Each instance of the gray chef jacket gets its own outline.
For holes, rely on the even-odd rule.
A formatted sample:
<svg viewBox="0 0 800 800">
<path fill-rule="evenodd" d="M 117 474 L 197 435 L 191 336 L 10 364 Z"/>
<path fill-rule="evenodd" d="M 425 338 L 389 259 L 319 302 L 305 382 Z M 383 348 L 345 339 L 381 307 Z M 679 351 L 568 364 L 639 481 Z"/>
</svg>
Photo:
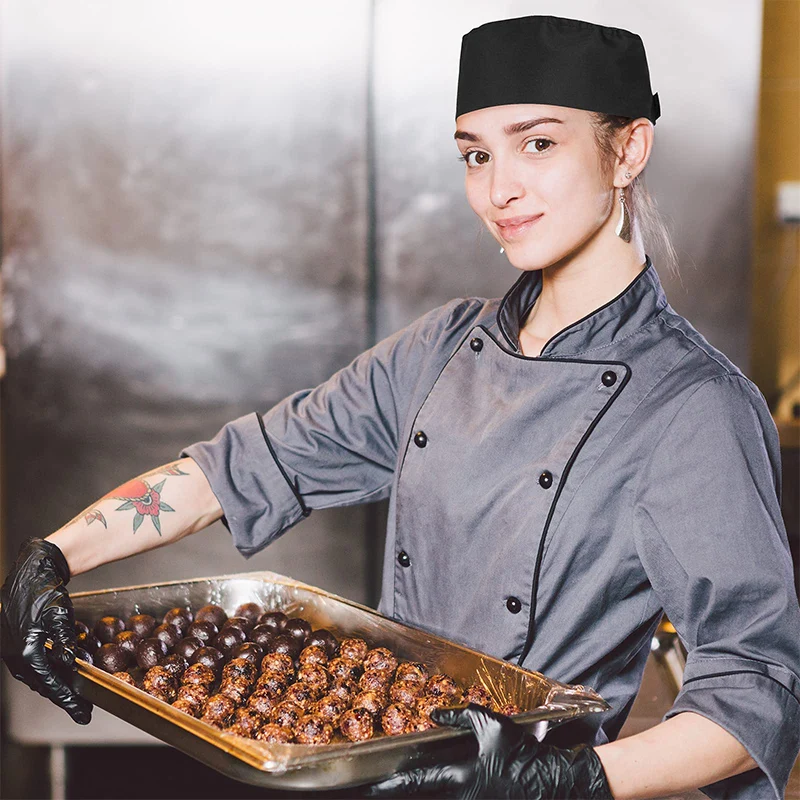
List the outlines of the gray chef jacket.
<svg viewBox="0 0 800 800">
<path fill-rule="evenodd" d="M 321 386 L 292 395 L 264 414 L 253 413 L 227 424 L 212 441 L 194 444 L 183 452 L 197 461 L 220 502 L 236 547 L 247 556 L 260 550 L 313 510 L 391 498 L 380 612 L 565 682 L 591 685 L 612 705 L 612 711 L 583 720 L 578 737 L 599 744 L 617 737 L 639 687 L 654 630 L 664 610 L 688 650 L 683 686 L 667 717 L 689 710 L 712 720 L 737 737 L 761 768 L 704 788 L 711 797 L 752 798 L 781 797 L 800 745 L 800 616 L 786 534 L 779 507 L 780 467 L 778 435 L 759 389 L 669 306 L 650 258 L 643 270 L 620 296 L 553 336 L 537 358 L 522 356 L 517 336 L 541 288 L 540 272 L 525 272 L 502 300 L 458 299 L 434 310 L 361 355 Z"/>
</svg>

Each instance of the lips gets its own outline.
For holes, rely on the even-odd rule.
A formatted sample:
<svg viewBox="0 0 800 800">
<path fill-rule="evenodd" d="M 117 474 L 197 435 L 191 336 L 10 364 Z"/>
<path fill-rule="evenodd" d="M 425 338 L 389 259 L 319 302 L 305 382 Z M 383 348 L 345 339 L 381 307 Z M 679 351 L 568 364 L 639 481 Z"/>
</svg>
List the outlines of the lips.
<svg viewBox="0 0 800 800">
<path fill-rule="evenodd" d="M 544 214 L 534 215 L 520 216 L 502 219 L 493 221 L 500 235 L 504 240 L 509 241 L 520 237 L 533 227 Z"/>
</svg>

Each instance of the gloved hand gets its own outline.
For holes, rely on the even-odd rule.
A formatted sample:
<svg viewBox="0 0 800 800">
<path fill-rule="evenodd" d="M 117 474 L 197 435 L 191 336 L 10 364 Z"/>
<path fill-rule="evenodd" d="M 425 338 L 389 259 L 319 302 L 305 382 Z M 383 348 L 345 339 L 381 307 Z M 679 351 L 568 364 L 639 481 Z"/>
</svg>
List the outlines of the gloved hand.
<svg viewBox="0 0 800 800">
<path fill-rule="evenodd" d="M 52 543 L 42 539 L 31 539 L 23 544 L 14 565 L 0 591 L 2 610 L 0 614 L 0 631 L 2 635 L 2 657 L 13 676 L 66 710 L 77 723 L 86 724 L 90 721 L 92 706 L 66 683 L 66 676 L 74 669 L 75 651 L 74 610 L 66 588 L 70 575 L 68 564 L 61 550 Z M 52 639 L 53 646 L 49 653 L 45 647 L 46 638 Z"/>
<path fill-rule="evenodd" d="M 466 708 L 433 710 L 431 717 L 436 723 L 471 730 L 478 741 L 478 755 L 474 760 L 456 764 L 439 765 L 398 774 L 369 788 L 368 796 L 404 796 L 424 792 L 429 796 L 434 792 L 461 798 L 534 798 L 538 800 L 554 800 L 579 798 L 583 800 L 613 800 L 601 762 L 592 748 L 584 744 L 572 749 L 562 749 L 542 744 L 509 718 L 470 703 Z"/>
</svg>

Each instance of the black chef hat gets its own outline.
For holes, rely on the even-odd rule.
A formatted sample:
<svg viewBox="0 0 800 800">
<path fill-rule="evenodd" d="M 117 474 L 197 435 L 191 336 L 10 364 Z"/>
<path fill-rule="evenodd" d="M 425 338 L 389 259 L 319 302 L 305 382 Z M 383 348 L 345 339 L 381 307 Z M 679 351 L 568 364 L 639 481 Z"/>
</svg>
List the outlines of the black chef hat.
<svg viewBox="0 0 800 800">
<path fill-rule="evenodd" d="M 548 16 L 530 16 L 487 23 L 470 31 L 462 39 L 456 110 L 456 117 L 467 112 L 491 106 L 532 103 L 563 106 L 633 118 L 646 117 L 655 123 L 660 114 L 659 95 L 651 93 L 649 72 L 643 42 L 639 36 L 626 30 L 603 26 L 584 21 Z"/>
</svg>

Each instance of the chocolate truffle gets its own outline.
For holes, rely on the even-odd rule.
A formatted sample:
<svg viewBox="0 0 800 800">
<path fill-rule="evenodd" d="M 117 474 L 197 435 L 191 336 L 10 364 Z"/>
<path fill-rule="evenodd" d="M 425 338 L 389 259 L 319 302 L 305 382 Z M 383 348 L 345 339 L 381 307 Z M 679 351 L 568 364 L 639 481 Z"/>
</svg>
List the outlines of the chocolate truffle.
<svg viewBox="0 0 800 800">
<path fill-rule="evenodd" d="M 232 659 L 241 658 L 245 659 L 252 663 L 258 668 L 263 656 L 263 650 L 258 644 L 251 642 L 246 642 L 235 647 L 230 654 Z"/>
<path fill-rule="evenodd" d="M 387 693 L 392 683 L 392 673 L 387 670 L 370 670 L 364 672 L 359 681 L 359 688 L 363 691 L 375 691 Z"/>
<path fill-rule="evenodd" d="M 227 696 L 220 694 L 216 694 L 209 697 L 204 703 L 203 708 L 202 720 L 217 727 L 223 727 L 227 726 L 235 710 L 235 706 L 232 700 Z"/>
<path fill-rule="evenodd" d="M 80 647 L 75 647 L 75 657 L 84 661 L 89 664 L 94 664 L 94 659 L 91 653 L 84 649 Z"/>
<path fill-rule="evenodd" d="M 269 720 L 273 723 L 293 730 L 300 717 L 304 715 L 304 710 L 297 704 L 287 701 L 282 701 L 276 705 L 270 714 Z"/>
<path fill-rule="evenodd" d="M 177 627 L 169 624 L 161 624 L 154 629 L 151 636 L 157 638 L 164 642 L 168 650 L 170 650 L 181 640 L 181 633 Z"/>
<path fill-rule="evenodd" d="M 242 617 L 229 617 L 220 628 L 220 632 L 230 627 L 237 627 L 247 634 L 254 626 L 249 619 Z"/>
<path fill-rule="evenodd" d="M 352 742 L 365 741 L 372 738 L 374 731 L 372 714 L 364 708 L 357 708 L 346 711 L 342 716 L 339 726 L 340 731 L 345 738 Z"/>
<path fill-rule="evenodd" d="M 118 679 L 129 685 L 136 686 L 136 683 L 132 676 L 126 671 L 118 671 L 113 673 L 113 677 Z"/>
<path fill-rule="evenodd" d="M 89 633 L 89 628 L 86 624 L 81 621 L 75 621 L 74 626 L 74 631 L 76 635 L 83 633 Z"/>
<path fill-rule="evenodd" d="M 436 697 L 443 697 L 449 700 L 453 700 L 459 696 L 460 692 L 458 687 L 454 680 L 449 676 L 444 674 L 435 674 L 427 682 L 425 688 L 425 694 Z"/>
<path fill-rule="evenodd" d="M 306 647 L 311 646 L 321 646 L 325 648 L 329 659 L 333 657 L 337 651 L 339 646 L 338 641 L 334 635 L 329 631 L 325 629 L 319 629 L 311 633 L 307 638 L 305 643 Z"/>
<path fill-rule="evenodd" d="M 232 727 L 237 727 L 239 730 L 233 732 L 254 739 L 256 734 L 265 723 L 263 717 L 254 711 L 244 708 L 240 708 L 235 711 L 232 723 Z"/>
<path fill-rule="evenodd" d="M 213 647 L 202 647 L 195 652 L 190 660 L 191 664 L 203 664 L 214 670 L 215 674 L 219 673 L 225 660 L 224 653 Z"/>
<path fill-rule="evenodd" d="M 222 682 L 219 689 L 219 693 L 225 695 L 231 699 L 237 707 L 242 705 L 246 700 L 251 690 L 251 686 L 240 678 L 233 678 Z"/>
<path fill-rule="evenodd" d="M 186 658 L 174 652 L 173 654 L 169 655 L 161 662 L 161 666 L 169 672 L 174 678 L 180 679 L 190 664 Z"/>
<path fill-rule="evenodd" d="M 396 670 L 395 679 L 396 682 L 406 681 L 419 684 L 424 687 L 429 678 L 429 673 L 425 665 L 419 662 L 406 662 L 399 665 Z"/>
<path fill-rule="evenodd" d="M 324 666 L 328 663 L 329 659 L 327 651 L 324 646 L 318 645 L 307 645 L 301 652 L 298 658 L 299 664 L 303 665 L 308 664 L 316 664 Z"/>
<path fill-rule="evenodd" d="M 287 621 L 282 632 L 285 635 L 291 636 L 297 643 L 300 647 L 300 650 L 304 646 L 306 639 L 312 632 L 312 626 L 305 619 L 299 618 L 294 618 Z"/>
<path fill-rule="evenodd" d="M 282 743 L 287 744 L 292 742 L 293 736 L 292 729 L 271 723 L 267 723 L 260 728 L 256 735 L 256 740 L 272 743 Z"/>
<path fill-rule="evenodd" d="M 187 636 L 177 643 L 173 649 L 173 653 L 181 656 L 190 662 L 195 652 L 206 644 L 199 638 L 192 636 Z"/>
<path fill-rule="evenodd" d="M 305 709 L 322 696 L 320 692 L 310 685 L 298 682 L 288 687 L 283 696 L 285 702 L 290 702 L 299 706 L 303 709 Z"/>
<path fill-rule="evenodd" d="M 91 654 L 95 654 L 99 650 L 101 643 L 97 637 L 93 633 L 89 632 L 87 633 L 79 633 L 76 637 L 76 644 L 78 647 Z"/>
<path fill-rule="evenodd" d="M 148 670 L 145 675 L 143 681 L 143 688 L 150 693 L 153 689 L 159 692 L 168 693 L 173 691 L 177 697 L 178 685 L 178 680 L 169 670 L 162 666 L 155 666 Z"/>
<path fill-rule="evenodd" d="M 268 693 L 257 690 L 246 700 L 246 707 L 263 716 L 268 717 L 279 702 L 279 698 Z"/>
<path fill-rule="evenodd" d="M 147 693 L 153 698 L 170 705 L 174 702 L 176 698 L 174 694 L 160 691 L 156 689 L 151 690 Z"/>
<path fill-rule="evenodd" d="M 288 617 L 283 613 L 279 611 L 271 611 L 263 614 L 258 620 L 258 625 L 266 625 L 277 634 L 282 632 L 287 621 L 288 621 Z"/>
<path fill-rule="evenodd" d="M 347 704 L 345 700 L 333 694 L 327 694 L 313 705 L 313 711 L 321 717 L 329 722 L 334 726 L 337 726 L 342 715 L 347 709 Z"/>
<path fill-rule="evenodd" d="M 284 674 L 268 671 L 264 671 L 259 677 L 256 684 L 259 689 L 268 692 L 273 696 L 277 696 L 285 692 L 289 684 L 288 678 Z"/>
<path fill-rule="evenodd" d="M 461 698 L 462 702 L 466 704 L 471 703 L 491 709 L 494 707 L 492 696 L 482 685 L 477 684 L 473 684 L 465 690 Z"/>
<path fill-rule="evenodd" d="M 175 709 L 194 717 L 198 717 L 200 714 L 200 707 L 191 703 L 183 698 L 179 697 L 171 704 Z"/>
<path fill-rule="evenodd" d="M 415 714 L 412 718 L 410 726 L 410 732 L 420 732 L 433 729 L 438 726 L 427 716 Z"/>
<path fill-rule="evenodd" d="M 135 658 L 136 649 L 140 638 L 138 635 L 131 631 L 125 631 L 118 633 L 113 641 L 119 645 L 121 649 L 125 652 L 129 662 Z"/>
<path fill-rule="evenodd" d="M 299 719 L 294 728 L 294 733 L 295 741 L 300 744 L 315 745 L 330 744 L 333 734 L 333 728 L 331 724 L 322 717 L 316 714 L 307 714 Z"/>
<path fill-rule="evenodd" d="M 211 620 L 196 620 L 187 628 L 186 636 L 196 638 L 207 644 L 213 640 L 219 632 L 217 627 Z"/>
<path fill-rule="evenodd" d="M 284 674 L 290 681 L 294 676 L 294 663 L 292 657 L 284 653 L 268 653 L 263 658 L 261 662 L 261 668 L 263 672 L 274 672 Z"/>
<path fill-rule="evenodd" d="M 369 650 L 367 642 L 362 639 L 356 638 L 348 638 L 342 640 L 339 647 L 339 656 L 356 662 L 360 664 L 364 659 Z"/>
<path fill-rule="evenodd" d="M 191 611 L 188 607 L 176 607 L 166 612 L 161 623 L 172 625 L 179 629 L 182 637 L 186 631 L 193 621 L 193 615 Z"/>
<path fill-rule="evenodd" d="M 195 622 L 206 621 L 211 621 L 218 631 L 227 619 L 227 615 L 221 607 L 213 604 L 209 604 L 199 609 L 195 615 Z"/>
<path fill-rule="evenodd" d="M 215 682 L 216 676 L 215 670 L 203 663 L 196 663 L 189 666 L 182 677 L 182 681 L 184 685 L 191 684 L 197 684 L 209 686 Z"/>
<path fill-rule="evenodd" d="M 197 707 L 199 714 L 205 702 L 210 695 L 210 689 L 208 684 L 188 684 L 184 683 L 178 690 L 178 698 L 183 700 Z"/>
<path fill-rule="evenodd" d="M 319 664 L 310 663 L 300 666 L 297 673 L 297 681 L 307 685 L 318 690 L 320 696 L 326 692 L 331 680 L 330 676 L 325 667 Z"/>
<path fill-rule="evenodd" d="M 334 680 L 329 690 L 329 694 L 334 695 L 338 697 L 348 704 L 355 695 L 360 692 L 357 682 L 349 678 L 339 678 Z"/>
<path fill-rule="evenodd" d="M 448 703 L 447 699 L 441 696 L 433 696 L 427 695 L 420 698 L 417 702 L 415 708 L 416 715 L 423 718 L 430 718 L 430 714 L 433 709 L 443 707 Z"/>
<path fill-rule="evenodd" d="M 393 683 L 390 689 L 389 695 L 392 703 L 412 707 L 412 709 L 423 692 L 423 688 L 420 684 L 407 681 L 402 681 Z"/>
<path fill-rule="evenodd" d="M 264 612 L 264 610 L 259 604 L 252 602 L 245 603 L 237 607 L 233 616 L 246 618 L 249 622 L 251 628 L 255 625 Z"/>
<path fill-rule="evenodd" d="M 293 659 L 298 656 L 302 646 L 297 640 L 288 635 L 278 634 L 265 646 L 266 653 L 276 653 L 288 655 Z"/>
<path fill-rule="evenodd" d="M 329 672 L 334 679 L 346 678 L 357 681 L 361 675 L 362 671 L 359 663 L 351 659 L 345 658 L 340 656 L 331 660 L 327 666 Z"/>
<path fill-rule="evenodd" d="M 102 645 L 94 656 L 94 663 L 106 671 L 112 673 L 125 670 L 129 662 L 129 656 L 118 644 L 113 642 Z"/>
<path fill-rule="evenodd" d="M 232 626 L 222 630 L 212 641 L 212 646 L 224 654 L 228 654 L 236 645 L 243 644 L 246 640 L 246 634 L 240 627 Z"/>
<path fill-rule="evenodd" d="M 96 622 L 93 629 L 93 633 L 102 644 L 111 643 L 116 635 L 125 629 L 125 623 L 119 617 L 111 616 L 105 616 Z"/>
<path fill-rule="evenodd" d="M 383 693 L 372 691 L 364 691 L 354 697 L 351 706 L 353 708 L 366 708 L 372 715 L 377 715 L 387 706 L 387 696 Z"/>
<path fill-rule="evenodd" d="M 364 659 L 363 665 L 364 671 L 375 670 L 381 670 L 391 672 L 393 675 L 398 665 L 398 661 L 388 648 L 379 647 L 368 651 Z"/>
<path fill-rule="evenodd" d="M 257 625 L 250 631 L 249 636 L 251 641 L 265 648 L 277 635 L 270 627 L 263 625 Z"/>
<path fill-rule="evenodd" d="M 410 732 L 413 718 L 413 713 L 407 706 L 398 704 L 391 704 L 383 712 L 381 716 L 381 725 L 385 733 L 390 736 L 399 735 Z"/>
<path fill-rule="evenodd" d="M 255 682 L 258 674 L 258 669 L 252 662 L 242 658 L 234 658 L 223 667 L 222 674 L 223 679 L 235 677 L 242 677 L 251 684 Z"/>
<path fill-rule="evenodd" d="M 135 633 L 142 639 L 150 637 L 157 624 L 156 619 L 150 615 L 146 614 L 137 614 L 130 616 L 126 623 L 126 629 Z"/>
<path fill-rule="evenodd" d="M 511 716 L 522 713 L 521 708 L 517 705 L 513 703 L 507 703 L 502 706 L 498 709 L 499 713 L 504 715 Z"/>
<path fill-rule="evenodd" d="M 136 662 L 140 668 L 147 670 L 157 665 L 167 654 L 167 647 L 163 641 L 154 637 L 145 639 L 139 642 L 136 649 Z"/>
</svg>

